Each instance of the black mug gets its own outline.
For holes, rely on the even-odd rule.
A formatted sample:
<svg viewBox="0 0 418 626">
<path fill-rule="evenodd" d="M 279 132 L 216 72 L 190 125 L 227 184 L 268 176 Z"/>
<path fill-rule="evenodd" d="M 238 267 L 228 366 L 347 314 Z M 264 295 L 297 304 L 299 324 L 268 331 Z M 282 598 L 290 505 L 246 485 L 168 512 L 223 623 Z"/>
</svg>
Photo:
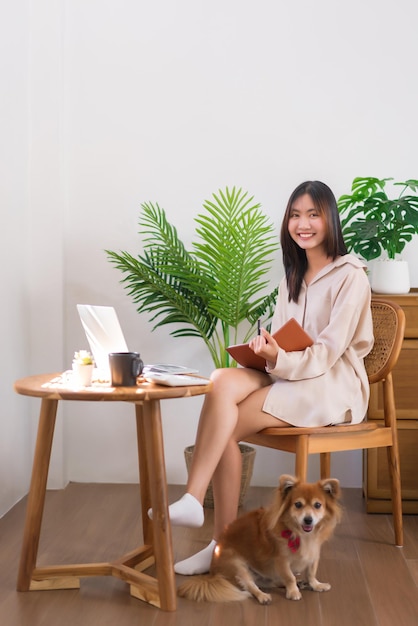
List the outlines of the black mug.
<svg viewBox="0 0 418 626">
<path fill-rule="evenodd" d="M 118 353 L 109 353 L 109 361 L 111 377 L 111 382 L 112 386 L 136 386 L 136 379 L 142 372 L 144 363 L 140 358 L 140 354 L 136 352 L 120 352 Z"/>
</svg>

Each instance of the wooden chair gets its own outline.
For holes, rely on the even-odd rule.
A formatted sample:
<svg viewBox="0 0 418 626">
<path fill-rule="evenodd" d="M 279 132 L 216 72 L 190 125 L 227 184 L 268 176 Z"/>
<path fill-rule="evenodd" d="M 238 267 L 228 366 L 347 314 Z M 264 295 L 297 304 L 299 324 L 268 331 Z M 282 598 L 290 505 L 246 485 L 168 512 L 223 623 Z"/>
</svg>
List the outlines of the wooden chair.
<svg viewBox="0 0 418 626">
<path fill-rule="evenodd" d="M 366 421 L 355 425 L 341 425 L 313 428 L 285 427 L 267 428 L 245 439 L 246 442 L 295 454 L 295 475 L 306 481 L 309 454 L 319 453 L 321 478 L 331 477 L 330 453 L 338 451 L 386 447 L 391 485 L 392 505 L 396 546 L 403 546 L 402 505 L 396 413 L 393 386 L 392 371 L 398 359 L 403 341 L 405 325 L 405 314 L 397 304 L 381 299 L 373 299 L 371 304 L 375 341 L 372 352 L 364 359 L 370 384 L 381 383 L 383 388 L 383 401 L 384 423 L 380 424 Z"/>
</svg>

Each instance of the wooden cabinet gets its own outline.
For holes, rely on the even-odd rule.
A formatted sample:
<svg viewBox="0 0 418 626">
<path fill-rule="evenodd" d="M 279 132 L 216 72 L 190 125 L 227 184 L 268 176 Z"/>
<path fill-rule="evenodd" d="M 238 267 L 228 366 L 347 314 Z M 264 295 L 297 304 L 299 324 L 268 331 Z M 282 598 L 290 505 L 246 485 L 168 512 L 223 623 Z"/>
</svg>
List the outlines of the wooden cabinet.
<svg viewBox="0 0 418 626">
<path fill-rule="evenodd" d="M 386 295 L 381 297 L 399 304 L 405 312 L 406 320 L 405 338 L 400 356 L 393 374 L 398 426 L 403 509 L 404 513 L 418 513 L 418 289 L 412 289 L 410 293 L 405 295 Z M 386 456 L 386 449 L 364 451 L 364 489 L 368 512 L 384 513 L 391 512 L 390 490 Z M 380 385 L 372 385 L 368 415 L 368 419 L 378 421 L 383 419 L 382 401 L 382 391 Z"/>
</svg>

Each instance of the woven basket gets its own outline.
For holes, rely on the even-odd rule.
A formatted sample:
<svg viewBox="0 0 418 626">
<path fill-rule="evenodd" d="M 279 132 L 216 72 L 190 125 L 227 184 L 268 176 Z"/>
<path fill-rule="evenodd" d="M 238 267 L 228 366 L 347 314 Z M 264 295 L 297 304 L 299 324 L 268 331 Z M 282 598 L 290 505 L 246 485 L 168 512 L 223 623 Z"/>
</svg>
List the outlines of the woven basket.
<svg viewBox="0 0 418 626">
<path fill-rule="evenodd" d="M 255 449 L 247 445 L 239 443 L 239 447 L 242 455 L 242 472 L 239 501 L 239 507 L 241 507 L 243 503 L 248 487 L 250 484 L 253 471 L 255 455 Z M 212 484 L 210 483 L 205 496 L 204 503 L 204 507 L 210 508 L 214 508 L 214 502 Z M 184 451 L 185 459 L 188 472 L 190 468 L 194 447 L 195 446 L 187 446 Z"/>
</svg>

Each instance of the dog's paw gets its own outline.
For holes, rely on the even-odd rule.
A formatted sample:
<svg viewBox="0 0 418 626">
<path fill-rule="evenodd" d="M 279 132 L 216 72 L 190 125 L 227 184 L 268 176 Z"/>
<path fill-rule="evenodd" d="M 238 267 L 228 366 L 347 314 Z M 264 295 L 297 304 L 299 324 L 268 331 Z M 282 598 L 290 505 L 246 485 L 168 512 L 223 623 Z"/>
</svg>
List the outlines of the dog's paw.
<svg viewBox="0 0 418 626">
<path fill-rule="evenodd" d="M 322 583 L 318 581 L 314 581 L 309 584 L 310 588 L 314 591 L 319 592 L 329 591 L 331 589 L 331 585 L 328 583 Z"/>
<path fill-rule="evenodd" d="M 261 591 L 257 594 L 256 598 L 260 604 L 265 605 L 271 604 L 272 600 L 272 598 L 270 594 L 267 594 Z"/>
<path fill-rule="evenodd" d="M 296 585 L 286 589 L 286 598 L 290 600 L 299 600 L 303 597 L 299 590 L 297 586 Z"/>
</svg>

